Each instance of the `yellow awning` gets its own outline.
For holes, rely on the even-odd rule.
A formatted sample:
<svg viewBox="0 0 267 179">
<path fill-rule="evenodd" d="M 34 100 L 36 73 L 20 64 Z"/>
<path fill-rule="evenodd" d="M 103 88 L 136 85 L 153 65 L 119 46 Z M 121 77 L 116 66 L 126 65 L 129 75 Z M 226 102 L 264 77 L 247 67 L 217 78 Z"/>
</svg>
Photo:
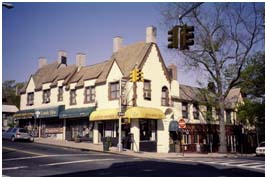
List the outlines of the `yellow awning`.
<svg viewBox="0 0 267 179">
<path fill-rule="evenodd" d="M 118 116 L 118 111 L 120 110 L 116 109 L 101 109 L 103 110 L 98 110 L 91 113 L 90 118 L 89 120 L 91 121 L 106 120 L 112 120 L 120 118 Z"/>
<path fill-rule="evenodd" d="M 155 108 L 139 107 L 131 107 L 126 110 L 125 115 L 123 118 L 134 119 L 138 118 L 147 119 L 164 119 L 165 117 L 164 113 L 159 109 Z M 102 110 L 98 110 L 91 113 L 89 121 L 109 120 L 119 119 L 118 113 L 120 111 L 117 109 L 104 109 Z"/>
<path fill-rule="evenodd" d="M 127 110 L 125 114 L 126 117 L 132 119 L 138 118 L 149 119 L 164 119 L 165 117 L 164 113 L 159 109 L 155 108 L 139 107 L 132 107 L 128 109 Z"/>
</svg>

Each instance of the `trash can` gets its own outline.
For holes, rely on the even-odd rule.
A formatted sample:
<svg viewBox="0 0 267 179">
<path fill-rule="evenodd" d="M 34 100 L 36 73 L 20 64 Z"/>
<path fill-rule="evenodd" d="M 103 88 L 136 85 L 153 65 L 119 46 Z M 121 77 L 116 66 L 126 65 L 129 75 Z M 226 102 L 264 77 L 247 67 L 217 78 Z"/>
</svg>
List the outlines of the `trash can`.
<svg viewBox="0 0 267 179">
<path fill-rule="evenodd" d="M 103 138 L 103 151 L 109 151 L 110 143 L 110 139 L 108 138 Z"/>
</svg>

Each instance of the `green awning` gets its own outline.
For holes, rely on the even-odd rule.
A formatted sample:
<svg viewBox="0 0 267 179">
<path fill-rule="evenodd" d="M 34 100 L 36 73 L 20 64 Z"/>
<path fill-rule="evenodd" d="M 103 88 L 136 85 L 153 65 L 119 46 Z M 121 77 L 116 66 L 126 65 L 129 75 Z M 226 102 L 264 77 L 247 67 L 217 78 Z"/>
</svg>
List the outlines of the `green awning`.
<svg viewBox="0 0 267 179">
<path fill-rule="evenodd" d="M 27 110 L 21 110 L 15 113 L 13 116 L 15 119 L 29 119 L 33 117 L 34 117 L 35 111 L 34 109 L 31 109 Z"/>
<path fill-rule="evenodd" d="M 37 109 L 35 109 L 35 114 L 36 118 L 44 118 L 59 117 L 59 114 L 65 109 L 65 105 L 59 105 L 61 106 L 47 108 Z"/>
<path fill-rule="evenodd" d="M 95 107 L 87 107 L 85 108 L 77 108 L 67 109 L 61 112 L 59 118 L 73 118 L 84 117 L 88 117 L 88 119 L 90 115 L 94 110 L 95 112 Z"/>
</svg>

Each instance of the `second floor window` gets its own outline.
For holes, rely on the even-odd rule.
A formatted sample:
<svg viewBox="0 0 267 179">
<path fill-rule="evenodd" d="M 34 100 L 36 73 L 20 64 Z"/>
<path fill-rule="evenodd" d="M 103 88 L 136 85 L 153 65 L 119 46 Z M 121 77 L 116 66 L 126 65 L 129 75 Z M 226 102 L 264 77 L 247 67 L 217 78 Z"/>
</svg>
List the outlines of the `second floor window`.
<svg viewBox="0 0 267 179">
<path fill-rule="evenodd" d="M 111 82 L 113 83 L 109 83 L 109 100 L 114 100 L 119 99 L 119 91 L 120 93 L 119 88 L 119 82 Z"/>
<path fill-rule="evenodd" d="M 75 105 L 76 103 L 76 90 L 74 89 L 75 90 L 70 90 L 70 105 Z"/>
<path fill-rule="evenodd" d="M 226 124 L 231 124 L 231 110 L 226 110 Z"/>
<path fill-rule="evenodd" d="M 44 90 L 43 93 L 43 103 L 49 103 L 50 101 L 50 89 L 46 90 Z"/>
<path fill-rule="evenodd" d="M 58 101 L 63 101 L 63 87 L 59 87 L 58 90 Z"/>
<path fill-rule="evenodd" d="M 33 105 L 34 103 L 34 93 L 32 92 L 30 93 L 28 93 L 27 96 L 27 105 L 30 106 L 28 105 Z"/>
<path fill-rule="evenodd" d="M 162 90 L 161 105 L 164 106 L 169 106 L 169 94 L 168 89 L 165 85 L 162 89 Z"/>
<path fill-rule="evenodd" d="M 182 117 L 184 118 L 188 118 L 188 104 L 184 102 L 182 102 Z"/>
<path fill-rule="evenodd" d="M 199 120 L 199 108 L 197 104 L 193 104 L 193 115 L 194 119 Z"/>
<path fill-rule="evenodd" d="M 147 100 L 151 100 L 151 81 L 149 80 L 144 80 L 144 90 L 143 88 L 144 92 L 144 99 Z"/>
<path fill-rule="evenodd" d="M 91 87 L 87 87 L 85 88 L 84 97 L 85 95 L 84 103 L 90 103 L 95 102 L 95 87 L 93 86 L 89 86 Z"/>
</svg>

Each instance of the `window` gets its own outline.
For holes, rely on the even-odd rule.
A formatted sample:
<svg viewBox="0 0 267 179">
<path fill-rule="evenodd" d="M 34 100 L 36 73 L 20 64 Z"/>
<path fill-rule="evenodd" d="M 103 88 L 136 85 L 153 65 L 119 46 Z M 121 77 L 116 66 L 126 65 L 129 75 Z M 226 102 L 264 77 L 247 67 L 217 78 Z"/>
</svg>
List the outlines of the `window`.
<svg viewBox="0 0 267 179">
<path fill-rule="evenodd" d="M 193 115 L 194 119 L 199 120 L 199 108 L 197 104 L 193 104 Z"/>
<path fill-rule="evenodd" d="M 95 102 L 95 87 L 93 86 L 89 86 L 91 87 L 87 87 L 85 88 L 84 97 L 85 95 L 84 103 L 90 103 Z"/>
<path fill-rule="evenodd" d="M 182 117 L 184 118 L 188 118 L 188 104 L 183 102 L 182 103 Z"/>
<path fill-rule="evenodd" d="M 58 101 L 63 101 L 63 87 L 59 87 L 58 90 Z"/>
<path fill-rule="evenodd" d="M 28 93 L 27 98 L 27 105 L 33 105 L 34 103 L 34 93 L 32 92 L 30 93 Z"/>
<path fill-rule="evenodd" d="M 151 100 L 151 81 L 149 80 L 144 80 L 144 90 L 143 88 L 144 92 L 144 99 L 147 100 Z"/>
<path fill-rule="evenodd" d="M 231 110 L 226 110 L 226 124 L 231 124 Z"/>
<path fill-rule="evenodd" d="M 169 94 L 168 89 L 165 85 L 162 89 L 162 93 L 161 104 L 163 106 L 169 106 Z"/>
<path fill-rule="evenodd" d="M 72 90 L 70 90 L 70 105 L 75 105 L 76 103 L 76 90 L 74 89 Z"/>
<path fill-rule="evenodd" d="M 119 86 L 119 82 L 112 82 L 114 83 L 109 83 L 109 100 L 114 100 L 119 99 L 119 94 L 120 96 L 119 91 L 120 93 Z"/>
<path fill-rule="evenodd" d="M 156 120 L 139 120 L 140 132 L 140 140 L 143 141 L 145 140 L 150 141 L 156 141 Z"/>
<path fill-rule="evenodd" d="M 49 103 L 50 101 L 50 89 L 46 90 L 44 90 L 43 93 L 43 103 Z"/>
<path fill-rule="evenodd" d="M 183 134 L 183 138 L 184 144 L 191 144 L 191 139 L 189 134 Z"/>
<path fill-rule="evenodd" d="M 206 116 L 207 121 L 212 121 L 212 106 L 211 105 L 207 105 L 207 109 Z"/>
<path fill-rule="evenodd" d="M 199 135 L 198 134 L 194 134 L 194 143 L 199 143 Z"/>
</svg>

